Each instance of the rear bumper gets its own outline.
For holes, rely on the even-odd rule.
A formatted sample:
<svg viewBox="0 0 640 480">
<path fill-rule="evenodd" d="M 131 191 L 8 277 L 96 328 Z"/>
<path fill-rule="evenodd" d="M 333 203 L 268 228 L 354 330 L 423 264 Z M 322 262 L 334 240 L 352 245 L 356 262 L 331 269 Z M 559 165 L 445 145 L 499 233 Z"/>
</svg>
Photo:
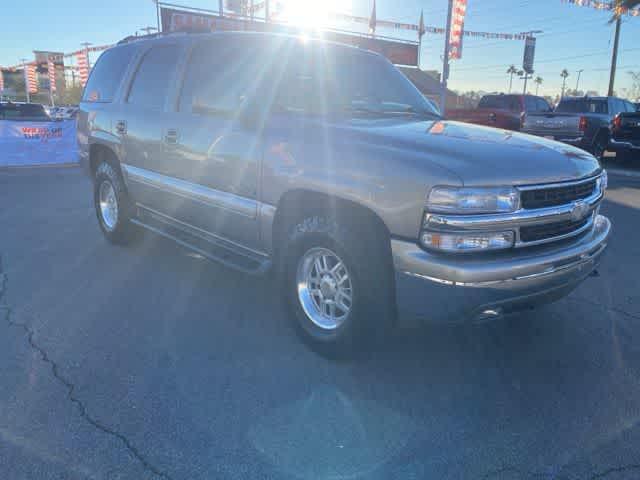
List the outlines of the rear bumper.
<svg viewBox="0 0 640 480">
<path fill-rule="evenodd" d="M 622 141 L 616 140 L 612 138 L 609 143 L 608 149 L 616 152 L 623 151 L 636 151 L 640 152 L 640 140 L 634 142 L 626 141 Z"/>
<path fill-rule="evenodd" d="M 392 249 L 396 274 L 396 299 L 400 321 L 423 321 L 453 323 L 462 323 L 476 319 L 525 309 L 554 301 L 566 295 L 588 276 L 598 264 L 606 248 L 611 226 L 607 218 L 599 215 L 591 232 L 578 240 L 542 247 L 533 247 L 527 253 L 521 250 L 494 256 L 459 256 L 432 254 L 421 249 L 414 243 L 396 240 L 392 240 Z"/>
</svg>

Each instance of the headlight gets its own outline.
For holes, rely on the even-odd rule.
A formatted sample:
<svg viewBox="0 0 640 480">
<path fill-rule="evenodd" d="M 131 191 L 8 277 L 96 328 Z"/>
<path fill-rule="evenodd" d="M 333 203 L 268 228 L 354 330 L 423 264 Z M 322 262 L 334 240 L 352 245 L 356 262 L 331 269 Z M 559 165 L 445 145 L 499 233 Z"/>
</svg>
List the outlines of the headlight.
<svg viewBox="0 0 640 480">
<path fill-rule="evenodd" d="M 598 179 L 597 181 L 600 191 L 600 192 L 604 193 L 608 186 L 608 176 L 607 171 L 603 168 L 601 175 Z"/>
<path fill-rule="evenodd" d="M 457 252 L 480 251 L 493 250 L 511 248 L 514 244 L 514 235 L 513 231 L 498 232 L 472 232 L 468 233 L 464 232 L 458 233 L 436 232 L 430 232 L 428 231 L 421 234 L 421 241 L 422 245 L 428 248 L 448 252 Z"/>
<path fill-rule="evenodd" d="M 519 205 L 519 194 L 513 187 L 482 188 L 464 187 L 459 188 L 455 187 L 433 187 L 428 196 L 427 209 L 431 212 L 468 214 L 483 213 L 499 213 L 512 212 L 518 209 Z"/>
</svg>

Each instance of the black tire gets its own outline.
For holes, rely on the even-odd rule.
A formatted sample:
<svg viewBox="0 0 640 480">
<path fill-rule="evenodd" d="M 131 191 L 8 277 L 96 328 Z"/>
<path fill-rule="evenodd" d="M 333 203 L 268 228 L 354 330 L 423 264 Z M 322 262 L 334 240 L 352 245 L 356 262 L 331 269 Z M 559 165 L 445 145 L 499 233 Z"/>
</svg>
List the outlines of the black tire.
<svg viewBox="0 0 640 480">
<path fill-rule="evenodd" d="M 608 145 L 608 136 L 604 133 L 599 133 L 594 140 L 592 145 L 590 149 L 590 153 L 600 161 L 604 158 L 604 154 L 606 149 Z"/>
<path fill-rule="evenodd" d="M 393 320 L 393 281 L 388 241 L 374 225 L 359 225 L 355 222 L 340 221 L 323 215 L 306 217 L 291 228 L 282 251 L 284 288 L 296 331 L 315 351 L 329 357 L 351 357 L 373 344 L 372 340 L 384 338 Z M 322 328 L 306 313 L 298 294 L 298 272 L 305 254 L 321 248 L 334 254 L 345 264 L 352 287 L 352 301 L 350 311 L 343 323 L 332 329 Z"/>
<path fill-rule="evenodd" d="M 126 244 L 131 242 L 134 238 L 134 226 L 130 221 L 134 212 L 134 207 L 129 197 L 123 180 L 119 172 L 112 166 L 108 163 L 104 162 L 97 167 L 94 184 L 94 205 L 98 222 L 103 233 L 109 242 L 116 244 Z M 101 187 L 102 188 L 112 188 L 117 206 L 117 213 L 115 221 L 107 221 L 107 217 L 103 213 L 100 204 Z"/>
</svg>

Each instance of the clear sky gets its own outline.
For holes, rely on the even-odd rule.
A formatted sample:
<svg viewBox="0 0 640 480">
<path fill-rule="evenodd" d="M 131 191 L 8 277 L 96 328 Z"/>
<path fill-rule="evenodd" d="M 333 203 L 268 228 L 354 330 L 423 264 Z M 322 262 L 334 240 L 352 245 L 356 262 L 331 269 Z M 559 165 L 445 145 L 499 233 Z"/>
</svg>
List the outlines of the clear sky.
<svg viewBox="0 0 640 480">
<path fill-rule="evenodd" d="M 512 33 L 528 30 L 544 30 L 538 36 L 535 70 L 545 80 L 540 89 L 540 94 L 557 95 L 562 82 L 560 71 L 564 68 L 569 69 L 568 87 L 574 88 L 578 70 L 583 69 L 579 88 L 606 93 L 614 26 L 608 24 L 609 13 L 563 3 L 559 0 L 469 0 L 465 28 L 469 30 Z M 32 50 L 71 51 L 78 49 L 81 42 L 87 41 L 95 44 L 112 43 L 146 26 L 156 24 L 155 6 L 151 0 L 61 0 L 52 3 L 46 0 L 32 0 L 28 2 L 4 1 L 2 8 L 2 28 L 0 32 L 0 66 L 17 64 L 22 56 L 32 58 Z M 510 64 L 522 65 L 523 41 L 477 39 L 466 37 L 464 41 L 463 58 L 452 65 L 449 87 L 458 90 L 505 91 L 508 87 L 508 77 L 505 72 Z M 416 23 L 423 8 L 426 25 L 445 26 L 447 0 L 377 0 L 377 19 Z M 619 92 L 631 84 L 627 70 L 640 71 L 640 17 L 626 17 L 622 26 L 616 88 Z M 427 34 L 423 39 L 421 68 L 440 70 L 444 36 Z M 330 1 L 339 11 L 365 16 L 370 14 L 373 0 Z M 175 0 L 175 3 L 217 9 L 218 0 Z M 415 32 L 407 33 L 379 28 L 377 34 L 415 39 Z M 326 6 L 326 0 L 284 0 L 285 4 L 297 1 Z M 364 31 L 366 26 L 339 24 L 338 27 Z M 522 88 L 521 80 L 514 80 L 514 90 Z"/>
</svg>

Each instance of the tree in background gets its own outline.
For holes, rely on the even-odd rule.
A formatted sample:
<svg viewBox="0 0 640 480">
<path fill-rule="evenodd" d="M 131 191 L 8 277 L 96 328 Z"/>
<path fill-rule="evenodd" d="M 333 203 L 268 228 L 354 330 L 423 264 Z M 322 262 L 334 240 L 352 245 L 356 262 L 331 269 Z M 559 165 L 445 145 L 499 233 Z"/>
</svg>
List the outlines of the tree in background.
<svg viewBox="0 0 640 480">
<path fill-rule="evenodd" d="M 512 83 L 513 75 L 519 72 L 513 63 L 507 70 L 506 72 L 509 76 L 510 81 L 509 82 L 509 93 L 511 93 L 512 87 Z"/>
<path fill-rule="evenodd" d="M 563 97 L 565 92 L 566 84 L 566 80 L 569 75 L 570 75 L 567 69 L 563 69 L 560 74 L 560 75 L 563 79 L 563 81 L 561 93 L 561 97 Z"/>
<path fill-rule="evenodd" d="M 67 86 L 64 91 L 64 93 L 56 97 L 56 104 L 67 105 L 75 105 L 79 104 L 83 91 L 83 87 L 79 85 L 73 86 Z"/>
<path fill-rule="evenodd" d="M 534 82 L 536 85 L 536 95 L 538 95 L 539 86 L 543 83 L 543 81 L 542 77 L 538 76 L 536 76 L 534 80 Z"/>
</svg>

